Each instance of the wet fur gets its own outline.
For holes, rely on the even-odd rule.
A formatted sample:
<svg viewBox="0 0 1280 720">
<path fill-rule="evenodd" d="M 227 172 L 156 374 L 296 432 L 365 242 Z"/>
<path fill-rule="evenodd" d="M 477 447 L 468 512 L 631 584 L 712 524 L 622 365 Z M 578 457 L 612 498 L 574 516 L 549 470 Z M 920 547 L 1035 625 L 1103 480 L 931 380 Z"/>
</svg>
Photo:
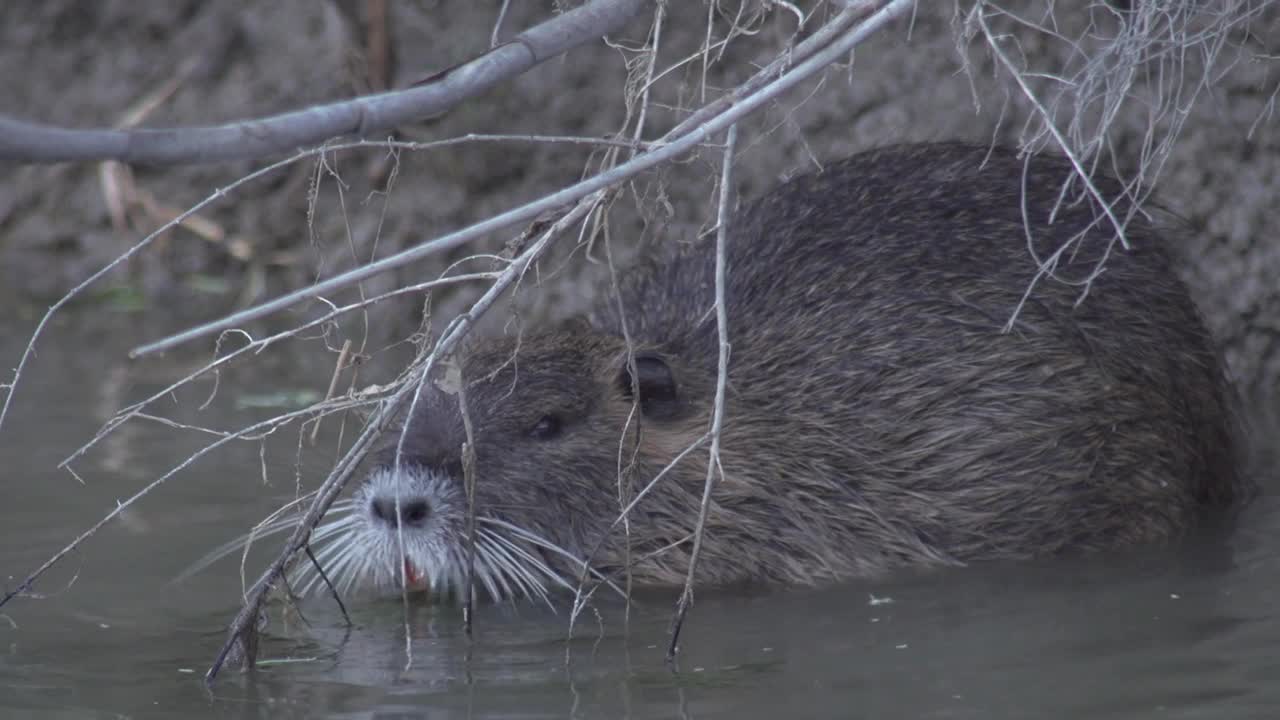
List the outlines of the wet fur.
<svg viewBox="0 0 1280 720">
<path fill-rule="evenodd" d="M 1105 219 L 1034 288 L 1010 333 L 1001 331 L 1037 274 L 1024 227 L 1023 207 L 1042 259 L 1098 217 L 1091 201 L 1056 203 L 1070 166 L 1054 157 L 1025 160 L 1008 151 L 955 143 L 888 147 L 858 155 L 784 184 L 744 211 L 730 228 L 727 299 L 732 351 L 721 456 L 726 477 L 715 489 L 699 573 L 702 584 L 741 582 L 808 584 L 876 574 L 897 568 L 1119 548 L 1174 539 L 1195 524 L 1207 508 L 1229 505 L 1243 489 L 1237 465 L 1238 434 L 1231 399 L 1213 344 L 1163 245 L 1181 230 L 1154 227 L 1138 216 L 1126 228 L 1132 251 L 1115 246 L 1082 303 L 1079 280 L 1091 274 L 1114 235 Z M 478 512 L 526 529 L 582 559 L 601 541 L 619 511 L 618 470 L 635 452 L 630 496 L 709 427 L 717 358 L 714 300 L 714 242 L 710 238 L 621 273 L 621 299 L 636 352 L 668 368 L 676 395 L 651 401 L 633 422 L 627 357 L 613 288 L 607 288 L 589 318 L 516 338 L 477 339 L 462 363 L 476 442 Z M 669 545 L 693 531 L 706 470 L 705 448 L 690 455 L 642 501 L 630 518 L 631 558 Z M 461 483 L 462 422 L 453 396 L 431 385 L 407 425 L 402 463 L 441 470 Z M 632 568 L 638 584 L 669 585 L 684 581 L 690 547 L 687 543 Z M 620 567 L 625 556 L 620 525 L 611 531 L 592 563 L 606 572 Z M 561 435 L 548 441 L 529 435 L 548 414 L 562 418 Z M 1117 197 L 1118 185 L 1098 176 L 1105 197 Z M 568 578 L 578 571 L 545 558 Z"/>
</svg>

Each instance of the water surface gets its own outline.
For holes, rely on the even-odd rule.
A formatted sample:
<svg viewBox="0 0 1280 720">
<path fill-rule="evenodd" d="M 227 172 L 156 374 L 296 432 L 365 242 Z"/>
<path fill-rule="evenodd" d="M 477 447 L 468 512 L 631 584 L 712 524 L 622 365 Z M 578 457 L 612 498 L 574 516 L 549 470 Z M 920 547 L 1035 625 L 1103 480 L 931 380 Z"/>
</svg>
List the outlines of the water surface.
<svg viewBox="0 0 1280 720">
<path fill-rule="evenodd" d="M 296 429 L 259 443 L 238 443 L 193 465 L 89 541 L 36 585 L 43 597 L 18 599 L 0 611 L 0 717 L 502 718 L 1248 718 L 1277 716 L 1280 632 L 1275 600 L 1280 594 L 1280 505 L 1265 494 L 1233 533 L 1195 539 L 1178 548 L 1093 559 L 971 568 L 814 591 L 783 593 L 701 593 L 687 626 L 678 670 L 663 664 L 670 599 L 644 597 L 625 623 L 621 605 L 609 602 L 583 617 L 568 639 L 566 611 L 531 605 L 482 608 L 470 641 L 455 610 L 387 601 L 355 604 L 351 629 L 327 601 L 307 605 L 307 625 L 274 613 L 261 656 L 279 661 L 246 676 L 230 671 L 209 691 L 201 679 L 239 605 L 239 564 L 229 559 L 180 584 L 170 582 L 191 562 L 248 527 L 294 494 L 298 477 L 308 489 L 323 479 L 337 427 L 324 426 L 319 449 L 306 449 L 298 462 Z M 139 321 L 93 313 L 58 324 L 44 342 L 0 437 L 0 579 L 7 589 L 110 509 L 209 440 L 207 436 L 142 421 L 112 436 L 74 466 L 82 481 L 55 467 L 120 407 L 160 388 L 201 359 L 193 355 L 131 365 L 126 349 L 159 333 Z M 162 408 L 175 420 L 229 430 L 274 411 L 245 408 L 243 400 L 325 388 L 324 355 L 290 356 L 285 352 L 228 374 L 209 409 L 197 410 L 213 386 L 206 382 Z M 0 364 L 12 368 L 34 318 L 15 313 L 0 325 Z M 252 556 L 255 572 L 267 555 Z"/>
</svg>

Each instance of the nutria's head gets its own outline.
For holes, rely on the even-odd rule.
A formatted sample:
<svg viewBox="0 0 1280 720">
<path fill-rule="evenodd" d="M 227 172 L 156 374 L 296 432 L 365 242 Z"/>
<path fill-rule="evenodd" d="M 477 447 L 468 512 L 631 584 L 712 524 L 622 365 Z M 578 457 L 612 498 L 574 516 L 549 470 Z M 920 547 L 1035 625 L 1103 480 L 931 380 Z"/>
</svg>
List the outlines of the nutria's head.
<svg viewBox="0 0 1280 720">
<path fill-rule="evenodd" d="M 625 564 L 626 533 L 630 531 L 632 559 L 665 549 L 654 561 L 633 565 L 633 573 L 652 585 L 679 582 L 687 565 L 687 548 L 668 548 L 689 536 L 702 477 L 674 481 L 670 475 L 644 496 L 643 521 L 619 524 L 620 498 L 633 498 L 668 462 L 705 433 L 704 378 L 660 350 L 636 348 L 629 354 L 624 341 L 576 323 L 552 332 L 480 343 L 467 350 L 459 364 L 475 446 L 476 584 L 495 598 L 541 594 L 555 586 L 575 586 L 588 559 L 595 574 L 613 574 Z M 468 437 L 456 390 L 458 373 L 442 367 L 423 388 L 413 413 L 389 439 L 353 500 L 329 559 L 339 587 L 394 589 L 404 580 L 435 595 L 455 596 L 465 576 L 467 511 L 463 447 Z"/>
</svg>

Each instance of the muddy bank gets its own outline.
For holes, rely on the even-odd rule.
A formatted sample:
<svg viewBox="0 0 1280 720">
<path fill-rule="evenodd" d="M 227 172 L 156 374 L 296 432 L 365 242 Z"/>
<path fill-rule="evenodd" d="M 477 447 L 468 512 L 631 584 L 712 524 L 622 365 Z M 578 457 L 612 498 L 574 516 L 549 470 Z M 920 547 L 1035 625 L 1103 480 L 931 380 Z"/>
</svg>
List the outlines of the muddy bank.
<svg viewBox="0 0 1280 720">
<path fill-rule="evenodd" d="M 155 126 L 214 123 L 275 112 L 409 83 L 488 48 L 497 10 L 464 0 L 391 5 L 387 22 L 378 21 L 371 2 L 84 2 L 60 1 L 0 8 L 0 65 L 27 70 L 0 76 L 8 113 L 71 126 L 116 125 L 143 102 L 156 100 L 144 123 Z M 102 284 L 105 300 L 151 313 L 177 301 L 213 312 L 269 296 L 493 214 L 579 178 L 591 149 L 530 142 L 461 145 L 389 159 L 380 152 L 346 153 L 284 169 L 201 212 L 202 223 L 174 231 Z M 1277 83 L 1277 15 L 1273 9 L 1242 29 L 1216 62 L 1223 75 L 1196 97 L 1180 142 L 1158 180 L 1159 197 L 1199 229 L 1189 248 L 1186 273 L 1246 395 L 1269 397 L 1280 378 L 1280 244 L 1270 229 L 1280 225 L 1274 189 L 1280 185 L 1280 131 L 1270 109 Z M 931 4 L 859 50 L 853 63 L 798 91 L 744 126 L 739 191 L 750 198 L 786 175 L 821 161 L 893 141 L 949 138 L 1018 140 L 1031 107 L 993 73 L 993 61 L 979 44 L 969 46 L 972 73 L 960 73 L 952 3 Z M 228 163 L 197 167 L 121 169 L 91 165 L 10 168 L 0 188 L 0 279 L 11 293 L 43 300 L 58 296 L 165 220 L 263 163 Z M 401 138 L 427 140 L 478 132 L 603 136 L 622 126 L 624 62 L 637 54 L 598 43 L 540 68 L 438 118 L 402 130 Z M 613 207 L 610 239 L 619 256 L 695 232 L 709 222 L 716 152 L 643 177 Z M 577 253 L 567 242 L 521 297 L 525 317 L 569 313 L 586 302 L 585 278 L 600 273 L 600 244 Z M 757 34 L 735 39 L 706 74 L 713 91 L 739 82 L 786 43 L 796 29 L 795 18 L 781 11 L 756 20 L 748 3 L 744 17 Z M 699 103 L 703 64 L 691 61 L 658 82 L 645 136 L 655 137 Z M 702 3 L 674 3 L 664 28 L 660 68 L 687 56 L 705 39 L 707 10 Z M 417 298 L 380 308 L 370 318 L 376 332 L 392 339 L 415 326 L 422 302 Z M 1138 162 L 1150 118 L 1133 111 L 1120 119 L 1113 150 L 1122 161 Z M 468 250 L 367 281 L 369 294 L 436 273 Z M 507 36 L 546 17 L 554 3 L 514 3 L 498 34 Z M 1023 33 L 1020 47 L 1035 67 L 1053 67 L 1070 49 Z M 446 317 L 475 294 L 465 291 L 435 298 L 435 318 Z M 649 25 L 642 17 L 617 41 L 638 48 Z M 122 215 L 111 203 L 122 188 L 133 196 Z M 1025 15 L 1036 16 L 1037 3 L 1009 3 Z M 380 51 L 379 29 L 387 29 L 387 52 Z M 508 237 L 493 237 L 485 247 L 498 248 Z"/>
</svg>

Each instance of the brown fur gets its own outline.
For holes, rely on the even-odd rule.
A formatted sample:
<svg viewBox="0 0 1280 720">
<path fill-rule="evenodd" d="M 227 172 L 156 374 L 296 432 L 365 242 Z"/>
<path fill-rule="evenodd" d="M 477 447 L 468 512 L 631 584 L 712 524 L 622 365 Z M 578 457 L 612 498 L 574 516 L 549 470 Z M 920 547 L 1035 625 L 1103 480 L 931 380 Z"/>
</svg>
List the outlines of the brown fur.
<svg viewBox="0 0 1280 720">
<path fill-rule="evenodd" d="M 1001 331 L 1037 274 L 1024 227 L 1023 207 L 1041 259 L 1096 220 L 1091 201 L 1055 205 L 1070 166 L 1055 157 L 1023 159 L 1008 151 L 956 144 L 892 146 L 858 155 L 782 185 L 735 219 L 729 242 L 728 318 L 732 348 L 722 449 L 724 480 L 716 487 L 698 576 L 704 584 L 746 581 L 808 584 L 880 573 L 893 568 L 1102 550 L 1170 540 L 1192 527 L 1207 508 L 1229 505 L 1241 492 L 1231 396 L 1209 336 L 1185 288 L 1172 271 L 1164 243 L 1178 232 L 1135 218 L 1128 226 L 1129 252 L 1115 244 L 1082 303 L 1080 281 L 1094 271 L 1113 236 L 1102 221 L 1033 290 L 1010 333 Z M 627 351 L 611 291 L 585 320 L 516 338 L 477 340 L 465 354 L 464 373 L 476 436 L 478 512 L 517 524 L 583 558 L 604 538 L 595 566 L 615 570 L 624 558 L 621 525 L 604 537 L 619 508 L 619 472 L 634 454 L 628 497 L 709 428 L 717 362 L 712 238 L 620 274 L 622 303 L 640 367 L 640 413 L 623 437 L 633 409 Z M 707 464 L 705 447 L 690 455 L 643 500 L 630 518 L 632 558 L 685 538 L 694 528 Z M 460 482 L 463 426 L 453 397 L 430 386 L 407 425 L 404 463 L 437 469 Z M 638 584 L 682 583 L 691 546 L 688 542 L 632 569 Z M 1096 179 L 1108 199 L 1118 196 L 1113 180 Z M 546 561 L 573 577 L 577 573 L 545 553 Z M 557 423 L 554 438 L 536 435 Z"/>
</svg>

